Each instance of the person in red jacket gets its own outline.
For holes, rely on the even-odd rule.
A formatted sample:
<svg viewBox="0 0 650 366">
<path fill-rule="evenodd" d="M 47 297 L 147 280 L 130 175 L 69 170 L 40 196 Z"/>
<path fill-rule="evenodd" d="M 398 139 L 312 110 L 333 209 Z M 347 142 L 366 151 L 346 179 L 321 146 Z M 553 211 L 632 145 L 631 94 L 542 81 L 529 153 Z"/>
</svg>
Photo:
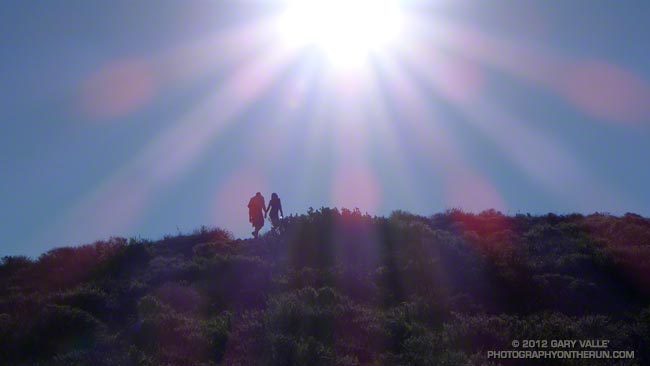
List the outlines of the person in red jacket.
<svg viewBox="0 0 650 366">
<path fill-rule="evenodd" d="M 255 229 L 251 234 L 257 239 L 260 230 L 264 225 L 265 201 L 263 196 L 258 191 L 255 196 L 250 199 L 248 204 L 249 212 L 249 221 Z"/>
</svg>

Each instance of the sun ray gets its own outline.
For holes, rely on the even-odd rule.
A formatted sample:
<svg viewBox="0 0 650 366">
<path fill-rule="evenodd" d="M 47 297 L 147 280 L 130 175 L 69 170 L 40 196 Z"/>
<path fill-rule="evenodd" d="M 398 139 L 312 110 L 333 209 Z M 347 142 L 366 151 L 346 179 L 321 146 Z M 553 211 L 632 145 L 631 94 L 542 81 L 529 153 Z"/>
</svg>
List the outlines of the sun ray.
<svg viewBox="0 0 650 366">
<path fill-rule="evenodd" d="M 498 148 L 502 150 L 509 159 L 524 172 L 533 184 L 537 185 L 545 191 L 576 202 L 580 208 L 588 211 L 597 209 L 604 202 L 610 207 L 625 207 L 631 204 L 625 196 L 625 192 L 614 192 L 609 188 L 604 186 L 594 177 L 568 148 L 552 137 L 533 127 L 535 123 L 528 118 L 525 124 L 516 116 L 501 106 L 496 100 L 485 98 L 480 102 L 473 104 L 471 108 L 465 108 L 460 111 L 467 116 L 469 121 L 495 143 Z"/>
<path fill-rule="evenodd" d="M 497 36 L 463 24 L 446 24 L 450 31 L 449 36 L 441 38 L 447 46 L 480 63 L 491 66 L 536 86 L 546 88 L 575 108 L 590 116 L 602 121 L 629 123 L 642 123 L 650 117 L 650 108 L 646 101 L 650 99 L 650 84 L 634 72 L 618 65 L 598 59 L 583 59 L 567 53 L 561 53 L 554 49 L 538 44 L 525 43 L 513 37 Z"/>
<path fill-rule="evenodd" d="M 281 72 L 288 64 L 289 55 L 277 49 L 267 52 L 232 71 L 231 75 L 220 88 L 210 94 L 187 114 L 162 132 L 152 141 L 143 148 L 140 153 L 119 170 L 106 179 L 102 184 L 83 197 L 78 202 L 43 231 L 43 238 L 47 237 L 49 233 L 68 230 L 70 225 L 77 225 L 82 222 L 107 236 L 127 229 L 136 223 L 142 211 L 152 197 L 164 187 L 181 178 L 215 137 L 235 120 L 237 116 L 252 105 L 274 83 Z M 131 197 L 135 199 L 116 199 L 116 197 Z M 103 207 L 98 213 L 96 207 Z"/>
</svg>

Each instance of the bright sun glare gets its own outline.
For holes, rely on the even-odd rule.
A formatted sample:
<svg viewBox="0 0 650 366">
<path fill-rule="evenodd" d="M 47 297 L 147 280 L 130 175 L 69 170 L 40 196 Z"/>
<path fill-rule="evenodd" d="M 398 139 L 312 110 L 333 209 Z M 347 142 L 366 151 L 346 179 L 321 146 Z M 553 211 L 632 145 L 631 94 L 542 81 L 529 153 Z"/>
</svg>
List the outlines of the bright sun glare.
<svg viewBox="0 0 650 366">
<path fill-rule="evenodd" d="M 327 56 L 330 62 L 340 66 L 350 66 L 364 61 L 370 54 L 383 51 L 397 40 L 401 30 L 403 21 L 400 7 L 397 0 L 290 0 L 280 24 L 284 38 L 292 47 L 300 47 L 313 45 L 319 47 Z"/>
</svg>

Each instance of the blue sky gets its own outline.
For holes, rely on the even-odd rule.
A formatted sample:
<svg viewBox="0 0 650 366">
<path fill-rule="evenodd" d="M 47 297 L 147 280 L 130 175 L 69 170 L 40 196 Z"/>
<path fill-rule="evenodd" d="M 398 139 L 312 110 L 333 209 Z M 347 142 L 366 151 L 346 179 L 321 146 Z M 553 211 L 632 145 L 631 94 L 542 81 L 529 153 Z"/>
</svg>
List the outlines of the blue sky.
<svg viewBox="0 0 650 366">
<path fill-rule="evenodd" d="M 0 255 L 37 255 L 56 246 L 77 245 L 114 236 L 156 238 L 205 226 L 221 226 L 242 237 L 249 235 L 245 204 L 256 191 L 279 193 L 286 213 L 303 213 L 308 207 L 343 206 L 382 215 L 400 209 L 426 215 L 454 207 L 477 211 L 493 207 L 508 213 L 634 212 L 650 216 L 650 47 L 648 43 L 650 6 L 646 1 L 507 1 L 503 0 L 408 2 L 402 8 L 415 19 L 400 44 L 359 68 L 340 70 L 328 64 L 321 52 L 312 48 L 288 51 L 268 23 L 285 9 L 281 2 L 168 1 L 10 1 L 4 1 L 0 13 L 0 122 Z"/>
</svg>

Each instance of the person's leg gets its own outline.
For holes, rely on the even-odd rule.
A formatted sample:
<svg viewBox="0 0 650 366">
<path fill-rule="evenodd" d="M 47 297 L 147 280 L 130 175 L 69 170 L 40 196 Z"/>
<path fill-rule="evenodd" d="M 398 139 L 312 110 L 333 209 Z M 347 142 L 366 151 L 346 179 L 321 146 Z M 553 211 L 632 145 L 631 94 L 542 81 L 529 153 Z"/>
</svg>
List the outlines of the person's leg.
<svg viewBox="0 0 650 366">
<path fill-rule="evenodd" d="M 270 219 L 272 226 L 274 229 L 277 228 L 279 221 L 278 211 L 276 210 L 272 210 L 270 213 Z"/>
<path fill-rule="evenodd" d="M 252 225 L 254 230 L 253 230 L 252 234 L 254 238 L 257 238 L 259 230 L 259 226 L 257 221 L 255 217 L 254 217 L 252 221 Z"/>
<path fill-rule="evenodd" d="M 259 232 L 263 226 L 264 224 L 264 218 L 262 213 L 261 212 L 258 214 L 254 217 L 254 224 L 255 230 L 253 235 L 257 238 L 259 234 Z"/>
</svg>

